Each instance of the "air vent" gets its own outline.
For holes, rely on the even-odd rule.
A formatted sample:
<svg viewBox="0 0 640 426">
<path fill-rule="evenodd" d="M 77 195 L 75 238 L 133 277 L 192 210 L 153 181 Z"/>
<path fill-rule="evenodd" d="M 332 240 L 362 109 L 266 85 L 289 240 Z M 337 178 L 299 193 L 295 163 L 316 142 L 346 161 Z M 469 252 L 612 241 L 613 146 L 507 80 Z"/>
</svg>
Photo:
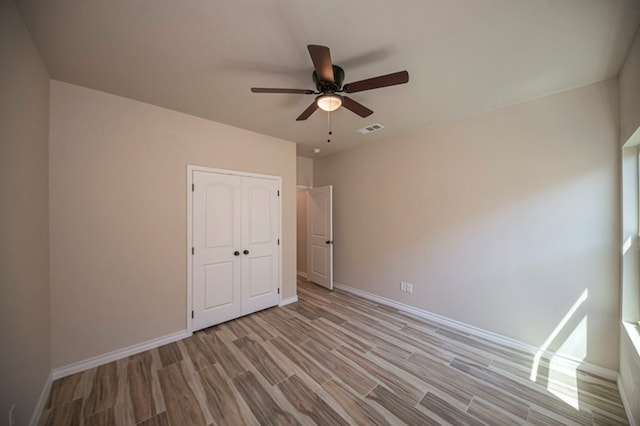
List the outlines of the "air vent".
<svg viewBox="0 0 640 426">
<path fill-rule="evenodd" d="M 366 134 L 380 130 L 384 128 L 381 124 L 376 123 L 358 130 L 358 132 L 363 133 L 361 134 Z"/>
</svg>

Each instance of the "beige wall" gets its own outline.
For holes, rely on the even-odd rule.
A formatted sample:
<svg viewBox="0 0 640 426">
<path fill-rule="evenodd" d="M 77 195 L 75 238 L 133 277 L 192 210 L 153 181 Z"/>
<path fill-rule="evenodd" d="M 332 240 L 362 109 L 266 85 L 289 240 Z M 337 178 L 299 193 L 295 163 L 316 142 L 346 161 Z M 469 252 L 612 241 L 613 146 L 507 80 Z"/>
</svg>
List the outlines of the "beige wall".
<svg viewBox="0 0 640 426">
<path fill-rule="evenodd" d="M 625 241 L 630 237 L 634 242 L 630 250 L 627 250 L 623 256 L 622 275 L 622 320 L 636 323 L 640 318 L 640 274 L 638 270 L 638 196 L 638 149 L 637 145 L 640 141 L 640 30 L 636 36 L 630 51 L 623 65 L 619 78 L 620 108 L 620 143 L 625 146 L 622 150 L 622 215 L 623 221 L 622 236 Z M 629 333 L 635 333 L 636 340 L 640 340 L 640 330 L 636 327 L 621 327 L 620 366 L 621 383 L 629 401 L 640 401 L 640 345 L 635 348 Z M 635 422 L 640 425 L 640 404 L 632 404 Z M 633 140 L 629 139 L 633 134 Z"/>
<path fill-rule="evenodd" d="M 186 164 L 282 176 L 283 201 L 283 298 L 296 295 L 296 173 L 295 144 L 135 101 L 59 82 L 53 80 L 51 90 L 50 180 L 52 315 L 52 361 L 55 368 L 185 329 L 187 280 L 186 231 Z"/>
<path fill-rule="evenodd" d="M 619 226 L 618 105 L 616 81 L 607 81 L 482 115 L 384 143 L 314 160 L 314 185 L 334 184 L 335 281 L 537 346 L 542 346 L 585 291 L 589 294 L 548 348 L 612 370 L 618 369 L 619 273 Z M 414 294 L 400 292 L 400 281 L 413 282 Z"/>
<path fill-rule="evenodd" d="M 28 423 L 50 371 L 49 233 L 48 216 L 48 146 L 49 76 L 12 1 L 0 0 L 0 413 L 1 423 L 6 425 L 9 408 L 15 403 L 15 425 L 24 425 Z"/>
<path fill-rule="evenodd" d="M 307 273 L 307 195 L 308 193 L 306 188 L 298 188 L 297 193 L 297 268 L 298 272 Z M 297 185 L 307 187 L 313 186 L 313 160 L 305 157 L 297 157 Z"/>
<path fill-rule="evenodd" d="M 297 185 L 306 186 L 313 186 L 313 160 L 308 158 L 302 157 L 296 157 L 297 171 Z"/>
</svg>

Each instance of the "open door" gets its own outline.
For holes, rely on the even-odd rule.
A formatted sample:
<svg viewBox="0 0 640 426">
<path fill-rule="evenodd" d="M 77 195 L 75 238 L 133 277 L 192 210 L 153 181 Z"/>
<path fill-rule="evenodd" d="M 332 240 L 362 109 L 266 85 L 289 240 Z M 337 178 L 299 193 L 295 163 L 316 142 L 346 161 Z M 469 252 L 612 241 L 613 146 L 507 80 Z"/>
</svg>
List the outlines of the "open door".
<svg viewBox="0 0 640 426">
<path fill-rule="evenodd" d="M 332 217 L 332 185 L 309 189 L 307 200 L 307 268 L 308 280 L 318 284 L 331 290 L 333 289 L 333 240 Z"/>
</svg>

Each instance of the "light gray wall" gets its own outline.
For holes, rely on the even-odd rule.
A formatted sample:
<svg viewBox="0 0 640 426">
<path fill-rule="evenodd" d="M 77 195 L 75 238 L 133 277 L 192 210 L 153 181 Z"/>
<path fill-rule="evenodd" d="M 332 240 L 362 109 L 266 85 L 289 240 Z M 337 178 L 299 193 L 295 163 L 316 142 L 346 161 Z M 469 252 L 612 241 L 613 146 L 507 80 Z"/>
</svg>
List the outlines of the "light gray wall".
<svg viewBox="0 0 640 426">
<path fill-rule="evenodd" d="M 609 369 L 618 370 L 619 276 L 619 187 L 618 102 L 616 81 L 607 81 L 452 123 L 394 140 L 314 160 L 314 186 L 334 184 L 335 281 L 540 347 L 586 291 L 588 296 L 547 348 Z M 414 283 L 414 294 L 400 292 L 400 280 Z"/>
<path fill-rule="evenodd" d="M 187 209 L 186 168 L 188 164 L 280 176 L 282 180 L 282 210 L 283 298 L 296 295 L 296 159 L 294 143 L 266 136 L 139 102 L 53 80 L 51 88 L 50 180 L 52 324 L 52 364 L 56 368 L 186 329 L 187 283 Z"/>
<path fill-rule="evenodd" d="M 637 145 L 640 141 L 640 30 L 636 36 L 620 73 L 619 80 L 620 106 L 620 143 L 625 146 L 622 150 L 622 175 L 623 221 L 622 236 L 623 240 L 632 239 L 633 243 L 623 256 L 622 277 L 622 320 L 636 323 L 640 318 L 640 275 L 638 269 L 638 157 L 638 149 Z M 620 375 L 623 388 L 632 404 L 633 414 L 636 424 L 640 424 L 640 363 L 640 344 L 634 346 L 632 338 L 640 342 L 640 331 L 637 326 L 621 327 L 620 366 Z"/>
<path fill-rule="evenodd" d="M 6 424 L 9 408 L 15 403 L 15 425 L 24 425 L 28 423 L 50 371 L 49 231 L 48 212 L 48 154 L 49 76 L 12 1 L 0 0 L 0 419 L 0 423 Z"/>
</svg>

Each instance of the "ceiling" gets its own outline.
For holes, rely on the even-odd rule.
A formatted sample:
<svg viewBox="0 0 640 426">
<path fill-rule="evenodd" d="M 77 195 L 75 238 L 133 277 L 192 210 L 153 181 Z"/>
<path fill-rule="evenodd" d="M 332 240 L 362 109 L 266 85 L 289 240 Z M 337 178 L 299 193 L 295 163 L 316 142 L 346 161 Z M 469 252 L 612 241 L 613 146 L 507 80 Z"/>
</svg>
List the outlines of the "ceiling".
<svg viewBox="0 0 640 426">
<path fill-rule="evenodd" d="M 298 155 L 311 156 L 312 148 L 321 148 L 321 156 L 333 153 L 530 100 L 617 76 L 640 22 L 640 0 L 321 0 L 15 0 L 52 78 L 153 104 L 298 143 Z M 331 114 L 333 135 L 327 144 L 328 114 L 318 109 L 307 121 L 296 122 L 296 118 L 313 100 L 313 95 L 251 94 L 251 86 L 315 89 L 311 76 L 313 68 L 306 44 L 329 45 L 334 64 L 344 67 L 346 83 L 406 69 L 411 76 L 408 84 L 352 94 L 353 98 L 376 112 L 364 119 L 343 108 Z M 376 122 L 386 128 L 366 136 L 355 131 Z"/>
</svg>

